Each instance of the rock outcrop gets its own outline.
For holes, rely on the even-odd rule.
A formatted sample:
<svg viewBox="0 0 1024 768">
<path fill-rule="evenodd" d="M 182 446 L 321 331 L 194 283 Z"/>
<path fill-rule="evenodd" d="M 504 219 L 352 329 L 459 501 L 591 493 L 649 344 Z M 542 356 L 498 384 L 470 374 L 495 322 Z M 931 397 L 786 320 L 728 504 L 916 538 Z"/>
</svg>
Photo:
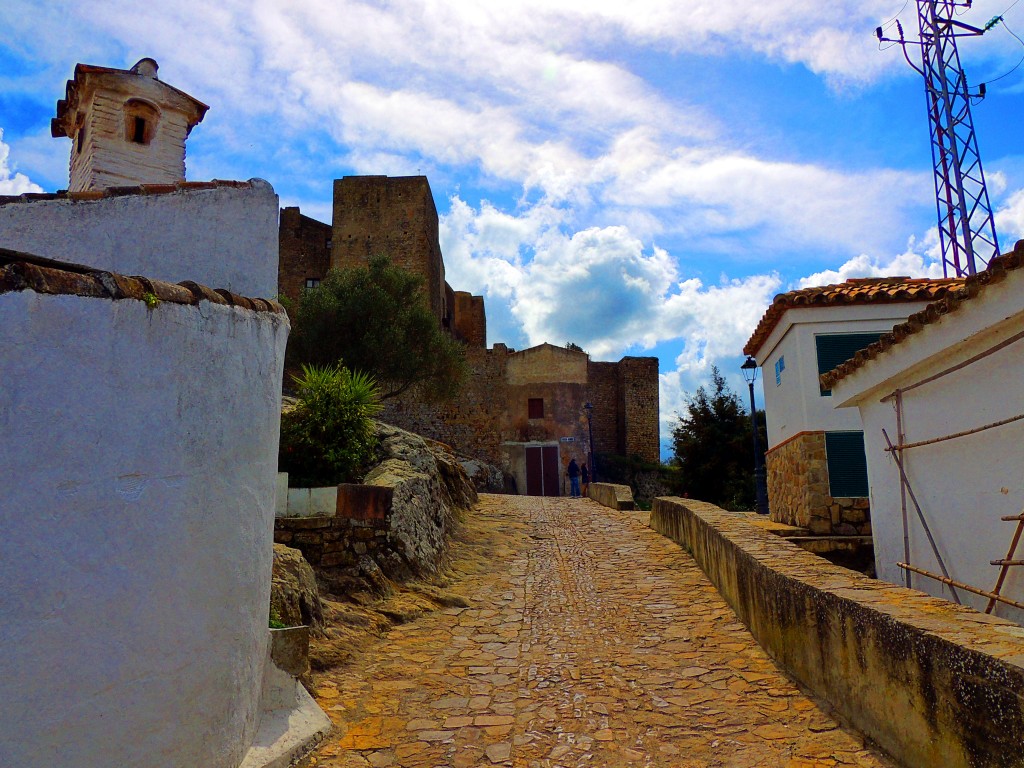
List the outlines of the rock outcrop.
<svg viewBox="0 0 1024 768">
<path fill-rule="evenodd" d="M 477 459 L 461 458 L 460 464 L 479 493 L 509 493 L 510 479 L 500 468 Z"/>
<path fill-rule="evenodd" d="M 324 618 L 323 609 L 314 572 L 309 563 L 305 560 L 301 551 L 281 544 L 273 544 L 273 563 L 271 597 L 271 613 L 288 626 L 308 625 L 314 633 L 322 632 L 324 627 Z"/>
<path fill-rule="evenodd" d="M 470 508 L 477 500 L 477 491 L 449 447 L 386 424 L 378 424 L 382 461 L 370 471 L 364 480 L 366 484 L 393 488 L 393 498 L 388 524 L 388 535 L 392 551 L 377 555 L 378 564 L 389 578 L 403 578 L 435 573 L 439 568 L 458 509 Z"/>
</svg>

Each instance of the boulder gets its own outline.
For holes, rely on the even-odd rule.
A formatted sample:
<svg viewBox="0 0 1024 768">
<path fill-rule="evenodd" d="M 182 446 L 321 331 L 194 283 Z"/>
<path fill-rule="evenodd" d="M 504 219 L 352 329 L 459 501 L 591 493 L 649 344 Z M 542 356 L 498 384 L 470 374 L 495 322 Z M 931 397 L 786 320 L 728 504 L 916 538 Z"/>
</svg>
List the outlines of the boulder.
<svg viewBox="0 0 1024 768">
<path fill-rule="evenodd" d="M 476 459 L 468 459 L 464 458 L 459 461 L 478 493 L 508 493 L 509 480 L 501 469 L 495 466 Z"/>
<path fill-rule="evenodd" d="M 273 563 L 271 597 L 271 612 L 288 626 L 307 625 L 316 633 L 322 633 L 324 626 L 324 614 L 315 576 L 313 570 L 300 551 L 281 544 L 273 544 Z"/>
<path fill-rule="evenodd" d="M 383 423 L 377 427 L 382 461 L 370 471 L 364 480 L 365 484 L 391 487 L 394 491 L 388 534 L 395 551 L 401 557 L 402 567 L 393 559 L 379 563 L 389 578 L 404 579 L 413 576 L 436 573 L 441 563 L 457 510 L 470 507 L 477 502 L 477 492 L 448 446 Z"/>
</svg>

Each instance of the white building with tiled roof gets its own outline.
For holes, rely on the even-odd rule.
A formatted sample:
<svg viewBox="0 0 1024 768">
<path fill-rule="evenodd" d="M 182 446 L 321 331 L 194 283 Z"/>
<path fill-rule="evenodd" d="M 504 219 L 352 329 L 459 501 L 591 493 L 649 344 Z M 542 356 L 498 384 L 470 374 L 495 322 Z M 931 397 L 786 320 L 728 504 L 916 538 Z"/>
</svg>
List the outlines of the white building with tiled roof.
<svg viewBox="0 0 1024 768">
<path fill-rule="evenodd" d="M 768 432 L 767 473 L 771 519 L 809 529 L 813 534 L 866 535 L 871 532 L 865 459 L 860 421 L 855 412 L 835 409 L 831 392 L 820 386 L 818 377 L 874 341 L 897 324 L 964 282 L 958 279 L 918 279 L 893 277 L 853 279 L 841 284 L 797 290 L 777 295 L 744 348 L 744 353 L 753 357 L 764 370 L 764 393 Z"/>
<path fill-rule="evenodd" d="M 991 561 L 1024 559 L 1020 551 L 1009 551 L 1019 521 L 1000 519 L 1020 515 L 1024 507 L 1024 332 L 1024 247 L 1022 240 L 1012 252 L 993 260 L 988 268 L 891 330 L 878 341 L 822 378 L 822 386 L 831 387 L 837 411 L 857 415 L 864 431 L 878 577 L 986 609 L 990 598 L 968 590 L 996 591 L 1019 603 L 1024 602 L 1024 566 L 1003 567 Z M 1003 603 L 993 606 L 996 613 L 1018 621 L 1024 618 L 1024 611 Z M 950 588 L 939 579 L 951 579 L 966 586 Z"/>
</svg>

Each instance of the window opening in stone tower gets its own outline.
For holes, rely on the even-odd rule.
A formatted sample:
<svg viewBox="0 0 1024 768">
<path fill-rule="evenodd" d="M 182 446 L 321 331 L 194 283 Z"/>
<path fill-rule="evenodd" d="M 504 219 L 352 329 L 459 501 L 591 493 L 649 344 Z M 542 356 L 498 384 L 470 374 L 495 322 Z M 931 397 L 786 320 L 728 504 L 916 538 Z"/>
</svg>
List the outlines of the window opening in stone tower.
<svg viewBox="0 0 1024 768">
<path fill-rule="evenodd" d="M 146 124 L 145 118 L 137 116 L 134 119 L 132 143 L 145 144 Z"/>
<path fill-rule="evenodd" d="M 543 398 L 528 398 L 528 419 L 540 419 L 544 417 L 544 403 Z"/>
</svg>

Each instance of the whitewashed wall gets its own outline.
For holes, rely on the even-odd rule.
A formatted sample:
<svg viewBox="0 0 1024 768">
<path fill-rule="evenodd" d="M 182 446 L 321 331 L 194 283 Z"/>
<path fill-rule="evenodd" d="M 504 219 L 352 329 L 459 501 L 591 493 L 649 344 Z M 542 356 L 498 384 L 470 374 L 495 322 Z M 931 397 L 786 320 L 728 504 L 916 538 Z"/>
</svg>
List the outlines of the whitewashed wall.
<svg viewBox="0 0 1024 768">
<path fill-rule="evenodd" d="M 805 431 L 859 430 L 861 422 L 855 413 L 834 408 L 833 396 L 821 396 L 818 381 L 817 360 L 815 336 L 822 334 L 885 332 L 926 306 L 928 302 L 803 308 L 789 310 L 758 352 L 757 359 L 762 368 L 769 449 Z M 780 383 L 776 384 L 775 365 L 780 357 L 785 357 L 785 369 L 781 374 Z"/>
<path fill-rule="evenodd" d="M 896 417 L 893 402 L 879 402 L 883 396 L 963 361 L 1024 328 L 1024 276 L 1017 270 L 1001 283 L 986 288 L 978 298 L 964 303 L 961 309 L 943 317 L 840 381 L 833 390 L 838 405 L 858 406 L 863 421 L 871 494 L 872 522 L 878 578 L 905 585 L 904 574 L 895 564 L 904 560 L 904 552 L 899 473 L 894 459 L 886 451 L 882 429 L 897 442 Z M 999 570 L 988 561 L 1005 557 L 1016 523 L 1000 522 L 1000 517 L 1024 511 L 1024 421 L 969 436 L 909 450 L 905 453 L 908 477 L 951 577 L 977 587 L 992 590 Z M 904 394 L 906 442 L 929 440 L 1024 413 L 1024 344 L 1023 340 L 961 370 Z M 939 574 L 939 565 L 908 497 L 911 564 Z M 1012 568 L 1002 593 L 1024 603 L 1024 568 Z M 917 574 L 912 576 L 912 587 L 949 599 L 949 588 Z M 1003 605 L 995 613 L 1018 622 L 1024 619 L 1024 613 Z M 982 610 L 988 600 L 959 591 L 964 602 Z M 1016 559 L 1024 559 L 1023 545 Z"/>
<path fill-rule="evenodd" d="M 282 363 L 288 328 L 285 316 L 205 303 L 194 306 L 163 303 L 151 311 L 140 301 L 42 295 L 28 291 L 0 294 L 0 546 L 0 678 L 0 765 L 24 768 L 146 766 L 150 768 L 237 768 L 257 728 L 260 692 L 266 653 Z"/>
<path fill-rule="evenodd" d="M 189 280 L 252 297 L 272 298 L 277 295 L 278 251 L 278 197 L 269 183 L 256 179 L 241 187 L 223 186 L 212 189 L 185 189 L 170 193 L 125 195 L 89 201 L 62 199 L 18 201 L 0 205 L 0 243 L 6 248 L 58 260 L 77 263 L 127 275 L 139 275 L 175 283 Z"/>
</svg>

